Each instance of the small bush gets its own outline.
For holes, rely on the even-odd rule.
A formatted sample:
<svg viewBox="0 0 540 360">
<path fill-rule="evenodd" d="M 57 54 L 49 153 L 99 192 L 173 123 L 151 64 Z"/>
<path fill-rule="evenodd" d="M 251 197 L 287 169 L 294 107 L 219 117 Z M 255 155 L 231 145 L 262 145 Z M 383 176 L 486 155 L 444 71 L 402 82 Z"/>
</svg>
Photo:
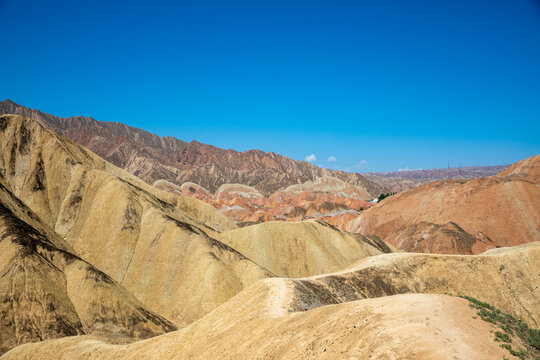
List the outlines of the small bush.
<svg viewBox="0 0 540 360">
<path fill-rule="evenodd" d="M 533 347 L 538 350 L 540 350 L 540 329 L 529 329 L 529 335 L 526 340 L 527 343 Z"/>
<path fill-rule="evenodd" d="M 495 334 L 495 341 L 500 342 L 505 342 L 509 343 L 511 342 L 511 338 L 510 337 L 507 333 L 503 333 L 499 331 L 496 331 Z"/>
</svg>

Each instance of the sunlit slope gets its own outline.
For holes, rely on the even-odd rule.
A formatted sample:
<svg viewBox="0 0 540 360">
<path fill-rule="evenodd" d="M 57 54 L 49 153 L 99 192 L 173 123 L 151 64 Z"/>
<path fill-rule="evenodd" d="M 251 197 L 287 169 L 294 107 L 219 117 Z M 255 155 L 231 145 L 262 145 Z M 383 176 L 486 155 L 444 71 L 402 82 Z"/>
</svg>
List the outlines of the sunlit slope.
<svg viewBox="0 0 540 360">
<path fill-rule="evenodd" d="M 302 279 L 266 279 L 256 283 L 190 326 L 178 331 L 128 345 L 113 345 L 80 337 L 68 338 L 21 346 L 6 354 L 5 359 L 26 359 L 38 355 L 43 358 L 74 359 L 174 359 L 179 358 L 202 359 L 214 358 L 227 359 L 251 359 L 370 358 L 421 359 L 499 359 L 512 357 L 495 342 L 490 324 L 480 319 L 465 299 L 441 294 L 446 293 L 470 295 L 504 309 L 533 325 L 539 322 L 538 293 L 538 282 L 540 243 L 533 243 L 514 248 L 502 249 L 480 256 L 461 256 L 410 254 L 386 254 L 363 260 L 341 272 Z M 411 294 L 411 292 L 437 293 L 433 294 Z"/>
<path fill-rule="evenodd" d="M 370 239 L 360 235 L 355 235 L 344 232 L 323 222 L 311 220 L 299 222 L 268 222 L 223 232 L 219 235 L 219 239 L 277 275 L 281 277 L 302 277 L 332 272 L 339 270 L 365 257 L 391 252 L 390 248 L 383 242 Z"/>
<path fill-rule="evenodd" d="M 74 252 L 122 284 L 149 308 L 165 316 L 181 326 L 194 321 L 231 297 L 256 280 L 273 275 L 236 251 L 216 240 L 219 231 L 236 228 L 233 223 L 212 207 L 198 200 L 185 198 L 160 191 L 122 170 L 106 162 L 88 150 L 46 129 L 36 121 L 18 116 L 0 116 L 0 170 L 12 192 L 23 201 L 48 225 L 64 238 Z"/>
</svg>

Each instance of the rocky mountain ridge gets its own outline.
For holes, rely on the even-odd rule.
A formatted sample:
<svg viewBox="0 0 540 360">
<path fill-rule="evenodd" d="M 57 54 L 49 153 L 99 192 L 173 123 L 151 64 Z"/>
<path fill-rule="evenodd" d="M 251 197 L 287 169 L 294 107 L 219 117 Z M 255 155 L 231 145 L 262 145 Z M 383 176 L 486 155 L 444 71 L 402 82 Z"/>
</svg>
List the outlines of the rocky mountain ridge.
<svg viewBox="0 0 540 360">
<path fill-rule="evenodd" d="M 354 185 L 360 186 L 374 198 L 387 189 L 357 173 L 349 173 L 320 168 L 305 161 L 297 161 L 271 152 L 267 153 L 257 150 L 239 152 L 230 149 L 226 150 L 194 141 L 188 143 L 172 137 L 160 137 L 144 130 L 131 127 L 121 123 L 103 122 L 82 116 L 63 118 L 21 106 L 9 100 L 5 100 L 0 103 L 0 114 L 15 114 L 25 116 L 39 121 L 52 130 L 88 148 L 111 163 L 128 171 L 150 184 L 158 180 L 166 180 L 179 185 L 188 182 L 194 182 L 214 193 L 220 186 L 227 183 L 237 183 L 254 187 L 267 195 L 291 185 L 315 180 L 322 176 L 332 176 Z"/>
</svg>

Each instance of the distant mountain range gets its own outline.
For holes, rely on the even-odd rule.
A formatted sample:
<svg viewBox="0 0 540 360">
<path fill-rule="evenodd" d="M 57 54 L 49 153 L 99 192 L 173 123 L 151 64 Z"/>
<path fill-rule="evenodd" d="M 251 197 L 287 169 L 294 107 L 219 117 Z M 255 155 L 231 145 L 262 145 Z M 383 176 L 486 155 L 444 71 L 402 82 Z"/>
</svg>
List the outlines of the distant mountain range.
<svg viewBox="0 0 540 360">
<path fill-rule="evenodd" d="M 89 117 L 82 116 L 63 118 L 21 106 L 9 100 L 0 102 L 0 114 L 15 114 L 25 116 L 39 121 L 52 130 L 88 148 L 108 161 L 132 173 L 150 184 L 160 180 L 166 180 L 179 185 L 186 182 L 197 183 L 213 193 L 220 186 L 227 183 L 237 183 L 251 186 L 267 195 L 291 185 L 315 180 L 323 176 L 331 176 L 346 182 L 363 188 L 372 198 L 389 190 L 359 174 L 320 168 L 305 161 L 298 161 L 272 152 L 266 153 L 259 150 L 252 150 L 241 152 L 223 149 L 194 141 L 188 143 L 172 137 L 163 137 L 116 122 L 102 122 Z"/>
<path fill-rule="evenodd" d="M 414 170 L 387 172 L 382 172 L 362 173 L 365 177 L 378 183 L 388 188 L 394 192 L 398 192 L 405 191 L 435 181 L 447 179 L 455 179 L 453 180 L 479 178 L 492 176 L 502 171 L 511 165 L 499 165 L 497 166 L 480 166 L 436 169 Z"/>
<path fill-rule="evenodd" d="M 165 180 L 178 185 L 189 182 L 195 183 L 214 193 L 222 184 L 235 183 L 251 186 L 268 196 L 291 185 L 313 181 L 323 176 L 331 176 L 364 189 L 371 199 L 385 192 L 401 192 L 434 181 L 445 179 L 466 179 L 491 176 L 507 168 L 509 165 L 402 171 L 392 172 L 352 173 L 321 168 L 304 161 L 299 161 L 271 152 L 266 153 L 259 150 L 252 150 L 241 152 L 229 149 L 227 150 L 194 141 L 188 143 L 173 137 L 161 137 L 152 133 L 117 122 L 102 122 L 89 117 L 80 116 L 63 118 L 25 107 L 6 99 L 0 103 L 0 114 L 13 114 L 22 115 L 39 121 L 52 130 L 90 149 L 103 158 L 137 176 L 151 185 L 160 180 Z"/>
</svg>

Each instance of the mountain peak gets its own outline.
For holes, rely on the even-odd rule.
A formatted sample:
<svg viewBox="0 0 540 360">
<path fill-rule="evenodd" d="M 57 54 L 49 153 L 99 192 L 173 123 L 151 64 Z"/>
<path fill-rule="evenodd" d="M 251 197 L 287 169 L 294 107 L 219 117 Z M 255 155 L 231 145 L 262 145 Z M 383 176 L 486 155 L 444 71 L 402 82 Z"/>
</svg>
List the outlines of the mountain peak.
<svg viewBox="0 0 540 360">
<path fill-rule="evenodd" d="M 4 99 L 6 100 L 0 101 L 0 104 L 3 104 L 15 106 L 20 106 L 20 105 L 16 103 L 9 99 Z"/>
</svg>

